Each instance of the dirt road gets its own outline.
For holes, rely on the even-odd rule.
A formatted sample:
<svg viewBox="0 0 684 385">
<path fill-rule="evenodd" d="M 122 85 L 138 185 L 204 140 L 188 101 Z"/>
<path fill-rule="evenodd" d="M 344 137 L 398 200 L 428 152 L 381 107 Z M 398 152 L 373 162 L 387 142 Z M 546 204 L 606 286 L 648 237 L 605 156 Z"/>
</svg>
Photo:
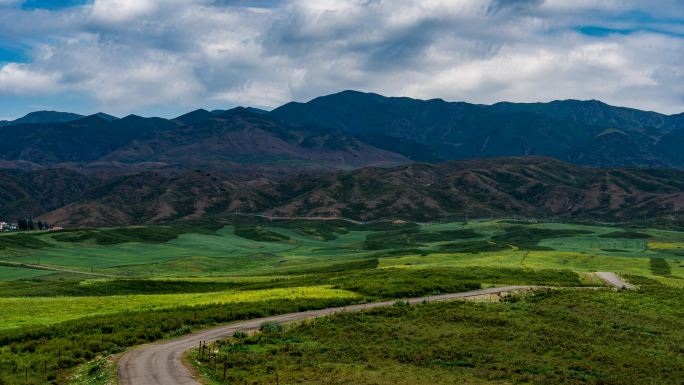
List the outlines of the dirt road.
<svg viewBox="0 0 684 385">
<path fill-rule="evenodd" d="M 200 341 L 212 341 L 232 335 L 235 331 L 240 330 L 246 331 L 258 329 L 262 323 L 268 321 L 281 322 L 289 322 L 319 317 L 346 311 L 358 311 L 381 307 L 392 306 L 396 301 L 381 302 L 301 312 L 243 321 L 205 330 L 176 339 L 148 345 L 127 353 L 120 359 L 118 367 L 119 385 L 200 385 L 182 363 L 182 358 L 187 351 L 199 345 Z M 425 301 L 432 302 L 506 293 L 507 292 L 539 288 L 535 286 L 508 286 L 504 287 L 484 289 L 461 293 L 447 294 L 409 299 L 408 302 L 413 304 Z"/>
<path fill-rule="evenodd" d="M 29 269 L 44 270 L 58 272 L 72 273 L 81 275 L 92 276 L 103 278 L 112 278 L 116 277 L 112 275 L 74 270 L 37 264 L 31 264 L 15 262 L 5 261 L 0 261 L 0 265 L 4 266 Z"/>
<path fill-rule="evenodd" d="M 263 322 L 270 321 L 283 323 L 325 316 L 336 313 L 347 311 L 358 311 L 374 308 L 392 306 L 396 301 L 381 302 L 301 312 L 268 317 L 238 322 L 205 330 L 175 339 L 147 345 L 131 351 L 122 356 L 118 365 L 119 385 L 196 385 L 200 384 L 182 363 L 183 357 L 187 351 L 199 345 L 200 341 L 209 342 L 230 336 L 237 330 L 248 331 L 258 329 Z M 549 287 L 533 286 L 508 286 L 477 290 L 466 292 L 415 298 L 407 300 L 412 304 L 420 303 L 424 301 L 433 302 L 491 295 L 498 295 L 509 292 L 536 289 L 549 289 Z M 616 275 L 612 273 L 596 273 L 600 278 L 611 285 L 621 288 L 633 288 L 635 287 L 623 281 Z"/>
<path fill-rule="evenodd" d="M 632 290 L 636 289 L 636 286 L 630 284 L 621 279 L 618 275 L 612 272 L 597 272 L 595 275 L 608 284 L 619 289 L 625 289 Z"/>
</svg>

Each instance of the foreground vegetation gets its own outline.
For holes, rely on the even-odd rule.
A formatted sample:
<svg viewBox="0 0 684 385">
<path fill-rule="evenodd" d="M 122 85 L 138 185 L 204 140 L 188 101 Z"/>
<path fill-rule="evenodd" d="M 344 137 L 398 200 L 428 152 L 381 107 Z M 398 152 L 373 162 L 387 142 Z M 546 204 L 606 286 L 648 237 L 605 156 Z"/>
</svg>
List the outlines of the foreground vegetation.
<svg viewBox="0 0 684 385">
<path fill-rule="evenodd" d="M 638 229 L 551 223 L 522 223 L 510 221 L 478 221 L 423 225 L 404 223 L 357 224 L 340 221 L 266 221 L 244 218 L 226 226 L 184 225 L 75 230 L 0 235 L 0 360 L 0 385 L 65 383 L 75 372 L 84 384 L 85 378 L 110 376 L 101 370 L 111 370 L 110 356 L 133 345 L 184 334 L 196 329 L 235 320 L 366 301 L 403 298 L 514 284 L 569 287 L 601 285 L 591 271 L 611 271 L 648 277 L 648 292 L 627 294 L 570 292 L 524 299 L 517 303 L 441 305 L 383 310 L 374 316 L 379 328 L 418 345 L 432 343 L 435 336 L 379 325 L 397 317 L 400 326 L 416 316 L 415 328 L 436 324 L 435 335 L 471 348 L 476 356 L 500 359 L 498 353 L 479 349 L 480 341 L 465 329 L 453 335 L 447 325 L 431 318 L 442 312 L 465 312 L 472 325 L 487 324 L 486 313 L 502 321 L 495 331 L 507 337 L 511 326 L 532 325 L 534 333 L 542 333 L 542 322 L 560 322 L 553 317 L 568 317 L 558 325 L 570 336 L 578 327 L 598 335 L 613 326 L 619 331 L 643 332 L 654 339 L 671 337 L 671 325 L 679 325 L 667 315 L 662 330 L 648 318 L 659 312 L 673 314 L 675 308 L 667 297 L 679 297 L 684 283 L 684 232 L 647 228 Z M 470 379 L 493 381 L 494 374 L 480 375 L 482 361 L 473 361 L 467 366 L 435 363 L 409 366 L 415 377 L 434 375 L 435 382 L 447 381 L 458 373 Z M 600 304 L 620 315 L 638 307 L 645 324 L 610 324 L 608 317 L 601 329 L 583 327 Z M 374 370 L 351 363 L 344 370 L 319 362 L 323 372 L 371 375 L 383 375 L 381 368 L 406 369 L 405 364 L 380 360 Z M 280 351 L 279 341 L 264 342 L 269 349 L 250 351 L 261 344 L 267 333 L 243 345 L 246 353 Z M 282 359 L 284 374 L 308 371 L 274 355 L 276 362 Z M 265 381 L 270 372 L 258 370 L 248 380 Z M 518 382 L 545 383 L 537 377 L 526 377 L 514 375 Z M 341 321 L 368 331 L 351 315 Z M 585 318 L 572 318 L 576 310 L 589 309 Z M 256 361 L 232 372 L 237 378 Z M 501 354 L 522 345 L 499 346 Z M 551 315 L 540 312 L 545 306 L 559 311 Z M 385 332 L 381 332 L 377 343 L 386 345 Z M 558 362 L 546 360 L 544 365 L 552 367 Z M 329 348 L 323 343 L 322 360 Z M 413 353 L 396 351 L 411 359 Z M 329 327 L 337 328 L 337 318 Z M 532 359 L 521 354 L 519 360 Z M 551 340 L 564 341 L 558 335 Z"/>
<path fill-rule="evenodd" d="M 212 304 L 240 304 L 279 300 L 333 299 L 350 300 L 359 297 L 354 293 L 323 286 L 280 288 L 250 291 L 147 295 L 112 296 L 100 297 L 45 297 L 23 298 L 0 298 L 0 306 L 3 310 L 3 320 L 0 330 L 16 328 L 21 326 L 48 325 L 86 317 L 127 312 L 146 312 L 183 306 L 194 306 Z M 27 309 L 30 309 L 31 315 L 27 318 Z"/>
<path fill-rule="evenodd" d="M 49 384 L 64 383 L 68 370 L 98 357 L 118 353 L 128 347 L 188 333 L 194 328 L 201 328 L 232 321 L 285 313 L 342 305 L 352 302 L 350 298 L 311 299 L 282 299 L 266 301 L 241 303 L 237 306 L 215 305 L 205 305 L 141 312 L 127 312 L 103 316 L 83 318 L 46 327 L 28 327 L 0 332 L 0 384 Z"/>
<path fill-rule="evenodd" d="M 0 302 L 7 311 L 0 333 L 0 378 L 6 384 L 24 384 L 26 372 L 30 374 L 30 383 L 56 383 L 77 365 L 121 351 L 127 347 L 187 333 L 194 329 L 230 321 L 373 300 L 479 289 L 484 284 L 521 284 L 571 286 L 583 285 L 580 276 L 570 271 L 483 268 L 477 269 L 379 269 L 368 266 L 349 265 L 350 270 L 285 277 L 237 279 L 228 277 L 223 283 L 236 286 L 226 292 L 114 295 L 118 293 L 144 292 L 147 282 L 157 291 L 186 290 L 195 282 L 201 287 L 206 278 L 198 281 L 173 279 L 168 281 L 142 280 L 87 280 L 77 284 L 72 281 L 31 281 L 32 287 L 21 281 L 4 287 L 5 293 L 0 293 Z M 1 297 L 8 294 L 30 293 L 32 289 L 45 293 L 52 289 L 57 296 L 61 290 L 80 296 Z M 85 296 L 91 287 L 95 295 Z M 93 375 L 101 375 L 95 368 Z"/>
<path fill-rule="evenodd" d="M 447 383 L 474 384 L 681 384 L 684 377 L 684 297 L 679 290 L 648 280 L 632 279 L 643 287 L 641 292 L 584 291 L 552 291 L 498 303 L 434 303 L 410 306 L 402 305 L 360 313 L 344 313 L 291 326 L 264 325 L 261 332 L 253 336 L 240 335 L 220 342 L 219 356 L 210 362 L 193 360 L 204 374 L 217 383 L 223 383 L 223 362 L 227 363 L 226 378 L 228 383 L 255 384 L 274 383 L 276 378 L 282 384 L 424 384 Z"/>
</svg>

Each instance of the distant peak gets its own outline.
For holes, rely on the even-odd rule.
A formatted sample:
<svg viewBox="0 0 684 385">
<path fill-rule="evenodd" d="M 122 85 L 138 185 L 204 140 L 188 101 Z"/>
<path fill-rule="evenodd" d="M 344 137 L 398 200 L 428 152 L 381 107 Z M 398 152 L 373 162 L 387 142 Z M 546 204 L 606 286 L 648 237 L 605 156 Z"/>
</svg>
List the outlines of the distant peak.
<svg viewBox="0 0 684 385">
<path fill-rule="evenodd" d="M 222 117 L 244 116 L 247 117 L 252 116 L 256 116 L 260 115 L 252 111 L 248 108 L 241 106 L 239 106 L 234 108 L 227 110 L 220 115 Z"/>
<path fill-rule="evenodd" d="M 188 125 L 214 117 L 214 114 L 204 109 L 198 109 L 185 114 L 184 114 L 173 119 L 175 121 L 185 125 Z"/>
<path fill-rule="evenodd" d="M 92 117 L 96 117 L 109 122 L 117 120 L 119 120 L 119 118 L 112 115 L 107 114 L 102 112 L 100 112 L 90 115 Z"/>
<path fill-rule="evenodd" d="M 141 116 L 133 114 L 130 114 L 121 119 L 122 120 L 138 120 L 145 119 Z"/>
<path fill-rule="evenodd" d="M 36 111 L 29 113 L 23 117 L 16 120 L 11 123 L 14 124 L 21 124 L 25 123 L 30 124 L 53 123 L 60 123 L 72 121 L 83 118 L 83 115 L 68 112 L 50 111 L 42 110 L 44 111 Z"/>
<path fill-rule="evenodd" d="M 267 110 L 262 109 L 253 107 L 247 107 L 248 110 L 254 113 L 262 115 L 267 114 L 270 112 Z"/>
</svg>

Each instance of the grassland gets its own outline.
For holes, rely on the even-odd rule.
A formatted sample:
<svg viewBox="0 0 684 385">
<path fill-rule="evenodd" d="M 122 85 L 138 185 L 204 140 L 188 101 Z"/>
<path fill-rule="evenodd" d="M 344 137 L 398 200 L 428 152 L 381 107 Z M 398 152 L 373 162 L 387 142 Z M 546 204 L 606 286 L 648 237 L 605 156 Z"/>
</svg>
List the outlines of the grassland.
<svg viewBox="0 0 684 385">
<path fill-rule="evenodd" d="M 437 383 L 482 384 L 681 384 L 684 377 L 684 298 L 680 290 L 657 283 L 633 279 L 642 285 L 642 292 L 582 291 L 558 291 L 496 303 L 442 303 L 392 307 L 360 313 L 347 313 L 287 327 L 267 327 L 254 336 L 221 341 L 218 362 L 228 362 L 227 383 L 257 384 L 278 382 L 286 384 L 433 384 Z M 194 353 L 194 362 L 203 374 L 215 383 L 223 383 L 223 367 L 198 362 Z"/>
<path fill-rule="evenodd" d="M 18 267 L 6 266 L 0 265 L 0 281 L 12 281 L 17 280 L 34 278 L 46 275 L 53 274 L 54 272 L 48 270 L 34 269 L 30 269 Z"/>
<path fill-rule="evenodd" d="M 145 312 L 184 306 L 194 306 L 212 304 L 236 304 L 248 302 L 259 302 L 275 300 L 328 299 L 353 299 L 359 296 L 355 293 L 323 286 L 321 287 L 295 287 L 233 292 L 218 292 L 175 294 L 141 295 L 86 297 L 42 297 L 20 298 L 0 298 L 0 307 L 3 311 L 1 330 L 25 326 L 48 325 L 81 318 L 128 312 Z M 27 308 L 31 312 L 31 316 L 27 316 Z"/>
<path fill-rule="evenodd" d="M 470 290 L 486 286 L 517 284 L 560 286 L 598 285 L 590 271 L 611 271 L 649 278 L 659 294 L 676 295 L 684 282 L 684 231 L 554 223 L 523 223 L 493 220 L 419 225 L 404 223 L 355 224 L 341 221 L 266 221 L 242 218 L 227 226 L 197 225 L 137 227 L 114 229 L 85 229 L 0 235 L 0 307 L 5 311 L 0 319 L 0 385 L 24 383 L 21 368 L 27 366 L 35 374 L 42 362 L 50 368 L 43 377 L 33 376 L 30 383 L 60 383 L 77 365 L 114 353 L 132 345 L 182 334 L 198 328 L 239 319 L 356 302 Z M 535 315 L 533 311 L 508 313 L 505 306 L 523 306 L 516 304 L 495 304 L 493 310 L 502 316 Z M 652 297 L 629 295 L 632 302 L 621 302 L 620 296 L 611 297 L 615 306 L 635 306 L 637 300 L 652 301 Z M 451 370 L 440 364 L 416 369 L 417 375 Z M 580 296 L 583 300 L 594 301 L 597 297 Z M 562 302 L 569 306 L 586 306 Z"/>
<path fill-rule="evenodd" d="M 650 272 L 649 258 L 662 258 L 671 266 L 673 278 L 684 277 L 684 232 L 653 229 L 621 229 L 613 227 L 547 223 L 521 225 L 498 221 L 473 221 L 430 225 L 398 224 L 356 225 L 344 222 L 308 223 L 304 221 L 237 224 L 223 227 L 199 226 L 178 226 L 93 230 L 72 230 L 67 232 L 24 234 L 0 237 L 0 260 L 123 277 L 149 278 L 154 277 L 248 276 L 298 273 L 304 268 L 328 270 L 332 265 L 374 258 L 379 259 L 380 266 L 431 266 L 445 264 L 452 266 L 491 266 L 567 269 L 582 271 L 606 270 L 669 279 Z M 676 278 L 666 281 L 675 285 L 680 284 Z M 7 280 L 9 275 L 0 273 L 0 280 Z"/>
</svg>

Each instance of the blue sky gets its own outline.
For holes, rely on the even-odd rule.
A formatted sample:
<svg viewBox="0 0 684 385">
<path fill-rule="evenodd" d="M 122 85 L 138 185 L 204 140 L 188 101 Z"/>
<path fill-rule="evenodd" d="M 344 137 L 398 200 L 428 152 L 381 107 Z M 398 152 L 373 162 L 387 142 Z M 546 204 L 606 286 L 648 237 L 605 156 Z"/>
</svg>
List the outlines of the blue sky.
<svg viewBox="0 0 684 385">
<path fill-rule="evenodd" d="M 101 111 L 119 115 L 175 116 L 196 108 L 227 108 L 245 104 L 269 109 L 292 100 L 302 101 L 348 88 L 394 95 L 485 103 L 501 101 L 547 101 L 557 99 L 598 99 L 614 104 L 671 113 L 684 112 L 684 3 L 679 0 L 437 0 L 298 0 L 0 0 L 0 119 L 15 118 L 33 110 L 48 109 L 90 113 Z"/>
<path fill-rule="evenodd" d="M 21 2 L 21 8 L 27 10 L 35 9 L 58 10 L 78 6 L 84 5 L 92 3 L 92 1 L 82 0 L 28 0 Z"/>
</svg>

